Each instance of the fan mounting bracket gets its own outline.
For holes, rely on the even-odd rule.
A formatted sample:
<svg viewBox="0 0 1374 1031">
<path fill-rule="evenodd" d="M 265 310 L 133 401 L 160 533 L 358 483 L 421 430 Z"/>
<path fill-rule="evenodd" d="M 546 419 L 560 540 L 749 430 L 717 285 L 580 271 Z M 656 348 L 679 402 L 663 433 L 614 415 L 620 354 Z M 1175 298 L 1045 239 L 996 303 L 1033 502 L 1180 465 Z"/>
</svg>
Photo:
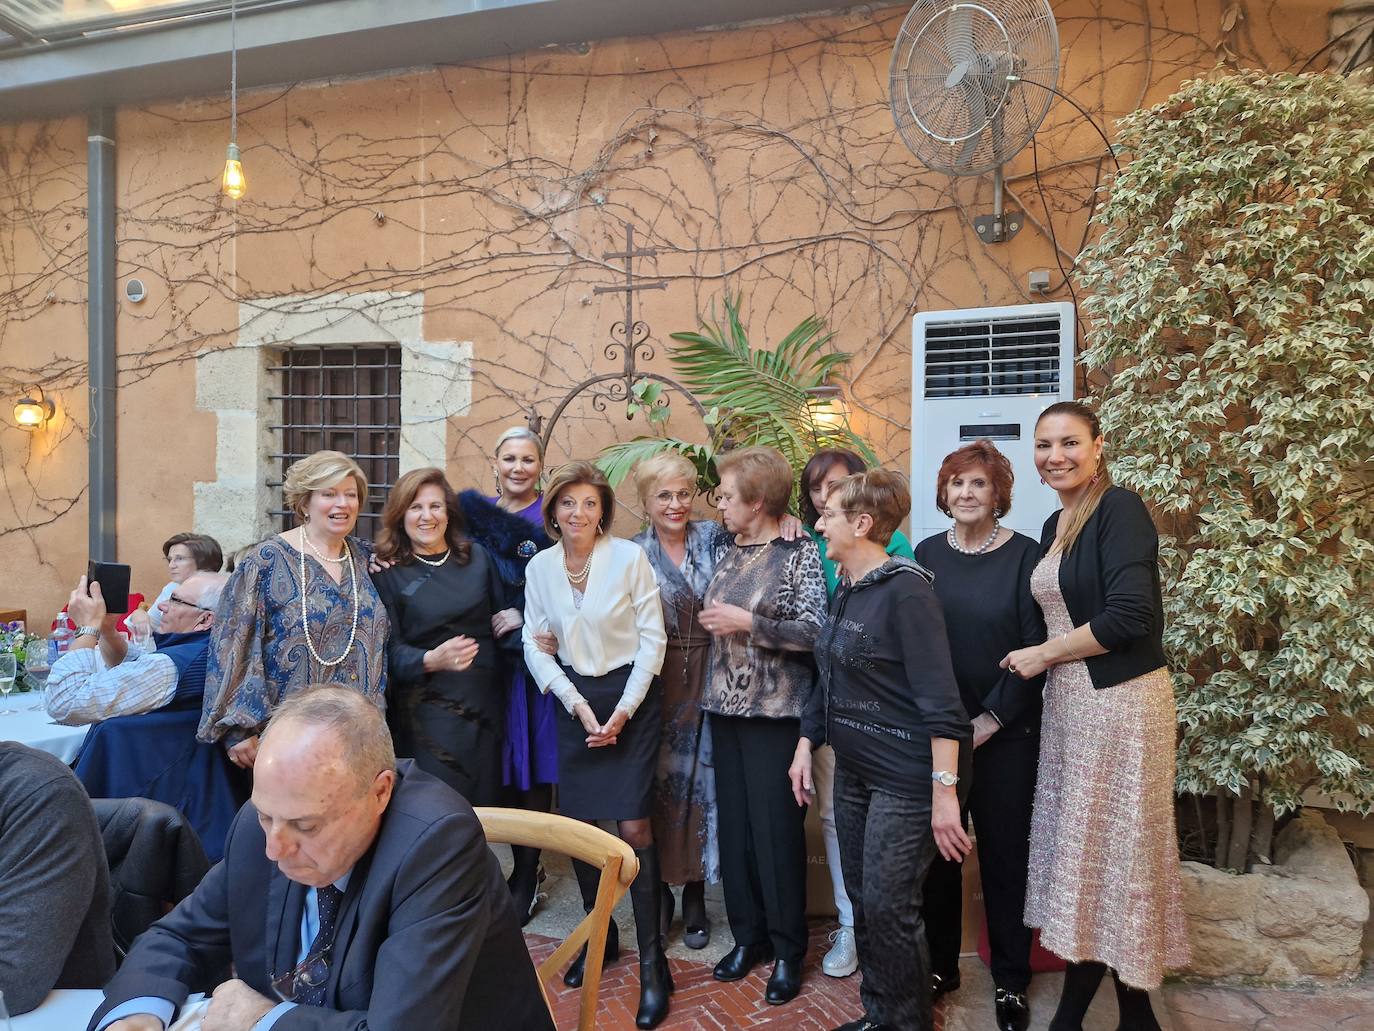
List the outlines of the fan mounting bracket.
<svg viewBox="0 0 1374 1031">
<path fill-rule="evenodd" d="M 1006 242 L 1017 234 L 1024 223 L 1024 213 L 1016 209 L 1006 209 L 1002 213 L 974 216 L 973 224 L 980 240 L 985 244 Z"/>
</svg>

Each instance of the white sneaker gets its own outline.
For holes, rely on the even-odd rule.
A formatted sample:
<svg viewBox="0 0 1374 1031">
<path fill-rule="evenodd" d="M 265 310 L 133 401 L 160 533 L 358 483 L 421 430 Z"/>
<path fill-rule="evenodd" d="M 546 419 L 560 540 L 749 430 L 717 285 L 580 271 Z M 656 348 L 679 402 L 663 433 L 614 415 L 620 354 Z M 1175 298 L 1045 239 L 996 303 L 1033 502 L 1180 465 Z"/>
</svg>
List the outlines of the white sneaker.
<svg viewBox="0 0 1374 1031">
<path fill-rule="evenodd" d="M 858 961 L 855 935 L 852 927 L 841 926 L 829 935 L 829 940 L 834 943 L 824 958 L 822 964 L 822 970 L 826 975 L 837 978 L 849 976 L 858 969 Z"/>
</svg>

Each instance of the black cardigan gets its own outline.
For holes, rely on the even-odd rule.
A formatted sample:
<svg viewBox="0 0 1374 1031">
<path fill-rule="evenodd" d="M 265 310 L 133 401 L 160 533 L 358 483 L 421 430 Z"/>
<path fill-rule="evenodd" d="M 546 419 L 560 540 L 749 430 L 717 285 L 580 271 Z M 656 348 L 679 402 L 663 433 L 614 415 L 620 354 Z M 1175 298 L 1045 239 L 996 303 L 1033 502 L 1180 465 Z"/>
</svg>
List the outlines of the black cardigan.
<svg viewBox="0 0 1374 1031">
<path fill-rule="evenodd" d="M 1158 562 L 1158 534 L 1143 500 L 1132 491 L 1112 485 L 1103 496 L 1096 511 L 1088 518 L 1070 552 L 1060 559 L 1059 584 L 1074 627 L 1088 623 L 1096 639 L 1108 652 L 1085 659 L 1094 687 L 1103 690 L 1167 665 L 1162 642 L 1164 620 Z M 1045 523 L 1041 540 L 1046 552 L 1053 543 L 1060 512 L 1055 512 Z"/>
</svg>

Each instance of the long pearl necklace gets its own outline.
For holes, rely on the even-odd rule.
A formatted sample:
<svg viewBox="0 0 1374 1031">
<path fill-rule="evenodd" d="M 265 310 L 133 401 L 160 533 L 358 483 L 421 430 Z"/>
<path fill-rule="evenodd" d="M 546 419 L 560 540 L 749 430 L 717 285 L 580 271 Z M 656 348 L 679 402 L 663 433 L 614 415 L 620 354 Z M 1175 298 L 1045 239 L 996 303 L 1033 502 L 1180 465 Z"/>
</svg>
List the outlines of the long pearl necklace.
<svg viewBox="0 0 1374 1031">
<path fill-rule="evenodd" d="M 309 547 L 313 554 L 321 561 L 336 564 L 343 564 L 346 557 L 332 558 L 325 555 L 316 547 L 307 534 L 304 526 L 301 526 L 301 532 L 302 538 Z M 347 547 L 345 546 L 344 550 L 347 555 Z"/>
<path fill-rule="evenodd" d="M 1000 529 L 1000 522 L 995 518 L 991 534 L 983 544 L 977 548 L 972 550 L 962 547 L 958 542 L 955 525 L 951 525 L 947 533 L 947 540 L 952 549 L 962 554 L 972 556 L 978 556 L 986 553 L 997 539 Z"/>
<path fill-rule="evenodd" d="M 345 541 L 343 558 L 337 561 L 346 562 L 353 601 L 352 621 L 348 641 L 342 653 L 336 659 L 326 660 L 320 656 L 311 640 L 308 622 L 307 588 L 305 554 L 304 548 L 298 549 L 300 580 L 302 624 L 305 641 L 309 654 L 320 665 L 327 668 L 339 665 L 348 655 L 355 640 L 359 622 L 360 602 L 351 550 Z M 303 543 L 309 542 L 303 525 L 299 531 Z"/>
<path fill-rule="evenodd" d="M 588 578 L 595 550 L 594 545 L 592 550 L 589 554 L 586 562 L 579 573 L 575 574 L 566 567 L 566 551 L 565 554 L 565 572 L 569 580 L 573 585 L 578 586 L 584 583 Z"/>
<path fill-rule="evenodd" d="M 432 560 L 412 551 L 412 556 L 419 561 L 427 565 L 435 567 L 441 566 L 449 559 L 452 549 L 448 549 L 438 560 Z"/>
</svg>

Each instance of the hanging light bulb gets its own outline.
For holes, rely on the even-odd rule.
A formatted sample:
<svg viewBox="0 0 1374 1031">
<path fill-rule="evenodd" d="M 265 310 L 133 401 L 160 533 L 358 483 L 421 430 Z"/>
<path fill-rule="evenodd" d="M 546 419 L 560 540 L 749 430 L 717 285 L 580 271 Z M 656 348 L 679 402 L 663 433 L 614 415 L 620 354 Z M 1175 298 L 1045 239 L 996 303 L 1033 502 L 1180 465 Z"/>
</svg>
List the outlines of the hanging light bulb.
<svg viewBox="0 0 1374 1031">
<path fill-rule="evenodd" d="M 224 195 L 234 200 L 240 199 L 246 191 L 246 181 L 240 159 L 240 152 L 236 143 L 231 142 L 227 147 L 226 160 L 222 176 L 221 188 Z"/>
<path fill-rule="evenodd" d="M 237 57 L 236 34 L 236 1 L 231 0 L 231 138 L 226 151 L 226 159 L 221 180 L 221 190 L 224 195 L 233 200 L 238 200 L 246 193 L 246 178 L 243 170 L 236 138 L 237 120 Z"/>
</svg>

